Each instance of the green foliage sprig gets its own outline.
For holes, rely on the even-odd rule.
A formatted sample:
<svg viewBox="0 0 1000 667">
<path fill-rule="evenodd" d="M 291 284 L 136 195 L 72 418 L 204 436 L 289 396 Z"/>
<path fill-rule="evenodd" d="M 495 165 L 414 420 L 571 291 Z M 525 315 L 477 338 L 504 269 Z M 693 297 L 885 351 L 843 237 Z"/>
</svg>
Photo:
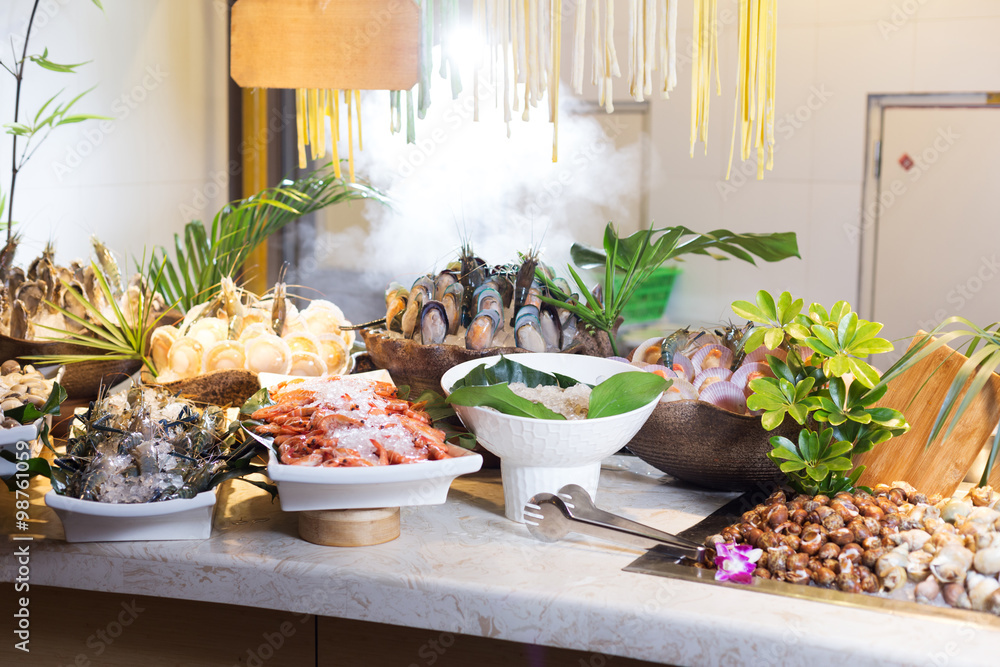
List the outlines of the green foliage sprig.
<svg viewBox="0 0 1000 667">
<path fill-rule="evenodd" d="M 65 90 L 60 91 L 48 99 L 35 114 L 31 122 L 21 122 L 21 96 L 26 66 L 29 62 L 49 71 L 60 73 L 75 73 L 77 68 L 88 63 L 64 64 L 53 62 L 46 47 L 40 55 L 28 55 L 28 49 L 32 29 L 40 0 L 35 0 L 27 26 L 20 59 L 15 59 L 11 65 L 0 61 L 0 66 L 15 78 L 16 84 L 15 88 L 13 121 L 3 125 L 7 134 L 12 136 L 10 188 L 6 196 L 0 191 L 0 215 L 7 203 L 7 244 L 11 243 L 14 223 L 13 218 L 14 201 L 18 174 L 38 149 L 56 128 L 93 119 L 110 120 L 108 117 L 81 113 L 70 113 L 78 101 L 94 88 L 85 91 L 66 103 L 56 102 Z M 18 138 L 26 139 L 23 148 L 18 152 Z M 103 10 L 100 0 L 91 0 L 95 6 Z"/>
<path fill-rule="evenodd" d="M 747 353 L 763 345 L 772 350 L 780 347 L 788 351 L 785 361 L 774 355 L 765 356 L 775 377 L 756 378 L 749 385 L 753 393 L 747 400 L 748 409 L 762 411 L 762 424 L 766 430 L 776 429 L 788 415 L 802 426 L 797 444 L 782 436 L 771 437 L 772 450 L 768 455 L 787 477 L 789 484 L 799 492 L 829 494 L 853 488 L 865 467 L 852 469 L 851 458 L 909 430 L 909 425 L 900 411 L 873 405 L 887 392 L 886 382 L 880 380 L 878 372 L 860 357 L 891 351 L 892 343 L 877 336 L 882 327 L 880 323 L 861 320 L 846 301 L 839 301 L 829 310 L 814 302 L 804 314 L 802 299 L 794 300 L 789 292 L 783 292 L 776 301 L 767 291 L 757 292 L 756 304 L 738 300 L 732 304 L 732 312 L 756 324 L 744 343 Z"/>
<path fill-rule="evenodd" d="M 927 333 L 918 337 L 904 355 L 883 375 L 877 388 L 881 387 L 919 363 L 936 350 L 957 341 L 967 345 L 965 352 L 967 359 L 958 370 L 944 398 L 925 446 L 929 447 L 944 429 L 944 440 L 946 441 L 974 399 L 988 387 L 988 383 L 1000 367 L 1000 322 L 981 327 L 962 317 L 954 316 L 946 319 Z M 1000 429 L 993 438 L 985 469 L 977 486 L 985 486 L 1000 452 Z M 954 325 L 966 328 L 948 329 Z M 969 384 L 963 396 L 961 391 Z"/>
<path fill-rule="evenodd" d="M 335 176 L 331 164 L 297 180 L 285 180 L 276 187 L 264 190 L 248 198 L 229 203 L 216 214 L 209 230 L 199 220 L 186 224 L 183 236 L 175 233 L 173 256 L 162 246 L 155 254 L 150 268 L 154 273 L 164 272 L 164 280 L 159 283 L 159 291 L 168 303 L 176 303 L 185 311 L 214 295 L 223 277 L 233 277 L 243 264 L 252 250 L 286 225 L 302 216 L 334 204 L 352 200 L 367 199 L 387 203 L 386 195 L 368 185 L 347 182 Z"/>
<path fill-rule="evenodd" d="M 554 298 L 542 297 L 545 301 L 570 310 L 590 328 L 608 333 L 614 354 L 618 354 L 614 333 L 624 308 L 636 291 L 664 262 L 688 254 L 704 255 L 719 260 L 735 258 L 754 264 L 754 256 L 769 262 L 777 261 L 791 257 L 800 257 L 795 234 L 791 232 L 767 234 L 741 234 L 722 229 L 702 234 L 681 226 L 656 229 L 651 225 L 647 230 L 636 232 L 622 239 L 612 224 L 608 223 L 604 236 L 603 251 L 578 244 L 571 246 L 571 256 L 574 263 L 581 268 L 603 268 L 605 273 L 602 289 L 603 298 L 588 287 L 572 266 L 567 267 L 584 300 L 583 304 L 562 291 L 538 268 L 535 276 L 545 284 Z M 615 271 L 624 273 L 620 287 L 614 288 Z"/>
</svg>

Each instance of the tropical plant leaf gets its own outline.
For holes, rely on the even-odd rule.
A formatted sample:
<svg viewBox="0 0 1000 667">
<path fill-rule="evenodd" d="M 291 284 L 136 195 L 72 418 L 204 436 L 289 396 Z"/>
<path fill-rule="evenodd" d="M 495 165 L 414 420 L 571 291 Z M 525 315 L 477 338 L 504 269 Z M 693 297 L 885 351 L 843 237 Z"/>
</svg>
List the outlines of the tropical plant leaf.
<svg viewBox="0 0 1000 667">
<path fill-rule="evenodd" d="M 593 419 L 627 413 L 648 404 L 669 387 L 673 382 L 655 374 L 641 371 L 637 372 L 626 372 L 613 375 L 593 388 L 590 399 L 587 418 Z"/>
<path fill-rule="evenodd" d="M 470 386 L 462 387 L 452 392 L 446 399 L 449 404 L 476 407 L 491 407 L 506 415 L 540 419 L 565 420 L 564 416 L 551 410 L 539 403 L 533 402 L 517 395 L 505 383 L 486 386 Z"/>
</svg>

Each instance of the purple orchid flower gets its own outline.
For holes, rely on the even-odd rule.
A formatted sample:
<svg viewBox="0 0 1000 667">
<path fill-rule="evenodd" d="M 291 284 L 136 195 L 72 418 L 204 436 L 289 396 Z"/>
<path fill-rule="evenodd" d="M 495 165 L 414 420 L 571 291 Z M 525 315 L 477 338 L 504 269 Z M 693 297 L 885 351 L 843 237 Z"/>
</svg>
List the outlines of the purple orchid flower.
<svg viewBox="0 0 1000 667">
<path fill-rule="evenodd" d="M 716 553 L 715 562 L 716 568 L 715 579 L 719 581 L 731 581 L 744 584 L 750 584 L 752 580 L 752 574 L 756 568 L 756 563 L 763 553 L 761 549 L 754 549 L 750 545 L 719 542 L 715 546 Z"/>
</svg>

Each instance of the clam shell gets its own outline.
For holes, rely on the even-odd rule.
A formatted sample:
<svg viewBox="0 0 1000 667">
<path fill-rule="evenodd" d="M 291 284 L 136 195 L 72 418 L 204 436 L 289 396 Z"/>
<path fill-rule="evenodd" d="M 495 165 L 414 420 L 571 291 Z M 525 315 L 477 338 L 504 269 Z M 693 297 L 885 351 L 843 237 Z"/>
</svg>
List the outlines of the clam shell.
<svg viewBox="0 0 1000 667">
<path fill-rule="evenodd" d="M 274 333 L 271 323 L 271 319 L 270 312 L 264 309 L 258 308 L 252 308 L 247 310 L 243 317 L 242 329 L 239 337 L 243 339 L 243 333 L 249 328 L 257 325 L 261 325 L 265 329 L 267 333 Z"/>
<path fill-rule="evenodd" d="M 745 389 L 749 391 L 748 384 L 750 380 L 762 377 L 774 377 L 773 373 L 767 364 L 759 362 L 752 362 L 750 363 L 745 363 L 736 370 L 731 377 L 730 381 L 741 389 Z"/>
<path fill-rule="evenodd" d="M 228 325 L 227 321 L 216 317 L 205 317 L 193 323 L 186 332 L 185 336 L 197 340 L 203 347 L 207 348 L 222 340 L 226 340 L 228 336 Z"/>
<path fill-rule="evenodd" d="M 732 351 L 722 345 L 714 344 L 701 346 L 691 357 L 691 361 L 695 368 L 703 371 L 712 368 L 720 368 L 729 369 L 733 358 Z"/>
<path fill-rule="evenodd" d="M 290 346 L 286 341 L 274 334 L 267 334 L 245 340 L 246 369 L 257 373 L 264 372 L 280 374 L 287 374 L 291 364 L 292 352 Z"/>
<path fill-rule="evenodd" d="M 692 383 L 697 390 L 702 391 L 708 386 L 716 382 L 728 380 L 732 377 L 733 373 L 728 368 L 718 367 L 712 367 L 703 370 L 697 374 Z"/>
<path fill-rule="evenodd" d="M 746 399 L 743 390 L 732 382 L 721 380 L 704 387 L 699 394 L 699 399 L 717 406 L 736 414 L 746 414 Z"/>
<path fill-rule="evenodd" d="M 216 343 L 206 349 L 203 356 L 202 371 L 207 372 L 219 370 L 243 369 L 245 365 L 245 354 L 243 344 L 237 341 L 225 340 Z"/>
<path fill-rule="evenodd" d="M 289 374 L 297 376 L 320 376 L 326 374 L 327 370 L 325 362 L 318 354 L 305 351 L 295 351 L 292 355 Z"/>
<path fill-rule="evenodd" d="M 201 370 L 205 347 L 197 339 L 186 336 L 179 338 L 172 344 L 168 353 L 167 367 L 176 377 L 181 379 L 197 375 Z"/>
</svg>

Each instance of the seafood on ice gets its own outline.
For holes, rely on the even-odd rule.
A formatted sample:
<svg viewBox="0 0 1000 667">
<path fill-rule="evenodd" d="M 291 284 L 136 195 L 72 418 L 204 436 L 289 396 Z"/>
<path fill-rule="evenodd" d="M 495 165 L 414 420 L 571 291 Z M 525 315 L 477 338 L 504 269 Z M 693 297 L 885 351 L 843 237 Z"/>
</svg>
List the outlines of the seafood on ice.
<svg viewBox="0 0 1000 667">
<path fill-rule="evenodd" d="M 647 339 L 634 350 L 631 359 L 620 359 L 633 365 L 673 381 L 671 386 L 660 401 L 699 400 L 710 403 L 736 414 L 748 414 L 746 400 L 752 393 L 748 383 L 759 377 L 775 377 L 766 361 L 766 355 L 773 355 L 784 360 L 786 353 L 783 349 L 770 350 L 763 346 L 748 354 L 742 353 L 742 337 L 749 331 L 748 327 L 741 328 L 730 325 L 716 331 L 679 329 L 666 336 Z"/>
<path fill-rule="evenodd" d="M 450 458 L 444 432 L 433 427 L 429 415 L 422 410 L 423 405 L 398 398 L 393 384 L 356 377 L 346 376 L 341 378 L 303 378 L 283 382 L 269 392 L 273 404 L 256 410 L 250 417 L 263 423 L 252 427 L 260 435 L 273 436 L 277 455 L 283 464 L 331 467 L 351 467 L 399 464 Z"/>
<path fill-rule="evenodd" d="M 116 307 L 132 325 L 146 307 L 146 299 L 150 299 L 148 319 L 152 322 L 166 310 L 166 304 L 160 294 L 154 294 L 141 275 L 136 273 L 126 284 L 114 254 L 98 239 L 92 238 L 95 260 L 92 264 L 76 259 L 67 266 L 56 265 L 54 246 L 49 242 L 40 256 L 31 261 L 26 269 L 12 265 L 18 242 L 16 235 L 0 252 L 0 333 L 20 340 L 42 340 L 60 337 L 60 332 L 80 333 L 87 329 L 76 317 L 90 325 L 103 326 L 101 318 L 85 305 L 84 301 L 94 307 L 107 320 L 116 321 Z M 102 282 L 106 284 L 115 303 L 110 303 L 102 287 Z"/>
<path fill-rule="evenodd" d="M 477 350 L 495 347 L 517 347 L 533 352 L 559 352 L 573 344 L 577 333 L 577 317 L 567 310 L 542 300 L 553 296 L 535 276 L 536 268 L 552 273 L 530 252 L 521 263 L 490 267 L 467 246 L 463 246 L 460 260 L 439 273 L 419 276 L 409 288 L 395 282 L 387 289 L 385 327 L 390 336 L 400 336 L 426 344 L 451 344 Z M 563 280 L 557 282 L 566 294 L 572 294 L 569 285 Z"/>
<path fill-rule="evenodd" d="M 51 479 L 54 490 L 61 495 L 106 503 L 141 503 L 191 497 L 210 488 L 214 476 L 225 469 L 231 437 L 227 432 L 228 422 L 223 409 L 211 406 L 202 409 L 163 390 L 135 387 L 130 390 L 109 396 L 92 403 L 88 412 L 77 418 L 80 422 L 67 442 L 65 454 L 56 458 L 51 469 Z"/>
<path fill-rule="evenodd" d="M 160 383 L 193 377 L 214 370 L 235 369 L 291 375 L 310 376 L 346 373 L 350 365 L 350 350 L 354 342 L 355 332 L 343 330 L 350 323 L 339 308 L 330 301 L 315 299 L 300 311 L 286 295 L 284 284 L 279 282 L 273 291 L 261 298 L 236 286 L 230 278 L 224 278 L 219 293 L 212 300 L 192 308 L 178 325 L 164 325 L 154 329 L 150 341 L 150 355 Z"/>
</svg>

